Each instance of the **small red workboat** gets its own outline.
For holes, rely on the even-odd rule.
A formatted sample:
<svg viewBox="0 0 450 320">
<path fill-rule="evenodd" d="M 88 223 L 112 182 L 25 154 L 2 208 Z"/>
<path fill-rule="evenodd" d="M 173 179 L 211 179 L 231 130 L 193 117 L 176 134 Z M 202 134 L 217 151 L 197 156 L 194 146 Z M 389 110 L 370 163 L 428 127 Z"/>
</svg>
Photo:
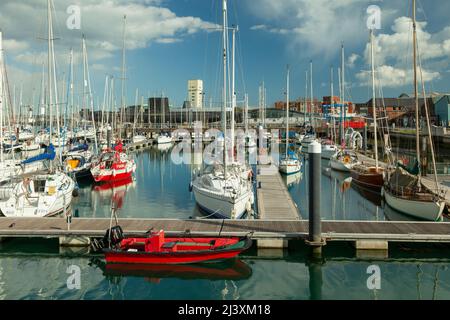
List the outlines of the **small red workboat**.
<svg viewBox="0 0 450 320">
<path fill-rule="evenodd" d="M 121 143 L 112 150 L 107 150 L 106 152 L 102 153 L 98 161 L 92 164 L 91 172 L 95 182 L 111 182 L 118 181 L 130 178 L 136 169 L 136 165 L 133 160 L 128 158 L 127 154 L 123 152 Z"/>
<path fill-rule="evenodd" d="M 119 225 L 107 232 L 103 241 L 107 244 L 103 250 L 105 257 L 106 263 L 155 264 L 185 264 L 206 262 L 219 261 L 235 257 L 240 253 L 250 247 L 253 242 L 247 237 L 193 237 L 189 236 L 183 237 L 165 237 L 164 231 L 155 232 L 151 232 L 148 237 L 134 237 L 124 238 L 122 230 Z"/>
</svg>

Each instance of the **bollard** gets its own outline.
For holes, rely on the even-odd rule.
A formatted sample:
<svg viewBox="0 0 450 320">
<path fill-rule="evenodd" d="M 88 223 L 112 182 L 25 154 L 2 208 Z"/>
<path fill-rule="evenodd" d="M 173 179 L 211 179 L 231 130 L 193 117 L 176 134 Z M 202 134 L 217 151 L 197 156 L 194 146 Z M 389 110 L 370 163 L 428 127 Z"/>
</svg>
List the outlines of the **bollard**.
<svg viewBox="0 0 450 320">
<path fill-rule="evenodd" d="M 321 144 L 315 141 L 308 146 L 309 176 L 308 194 L 309 206 L 309 237 L 307 242 L 312 248 L 314 253 L 321 254 L 321 248 L 324 244 L 321 235 L 321 196 Z"/>
</svg>

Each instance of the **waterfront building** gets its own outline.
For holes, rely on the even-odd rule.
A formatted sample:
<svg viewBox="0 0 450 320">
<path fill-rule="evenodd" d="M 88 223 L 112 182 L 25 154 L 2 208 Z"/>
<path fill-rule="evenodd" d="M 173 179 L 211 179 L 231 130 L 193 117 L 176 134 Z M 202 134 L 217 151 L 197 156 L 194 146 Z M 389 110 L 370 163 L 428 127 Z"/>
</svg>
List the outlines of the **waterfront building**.
<svg viewBox="0 0 450 320">
<path fill-rule="evenodd" d="M 188 100 L 190 103 L 190 107 L 193 108 L 198 109 L 202 109 L 203 105 L 203 94 L 204 96 L 203 87 L 203 81 L 201 80 L 189 80 L 188 83 Z"/>
<path fill-rule="evenodd" d="M 445 95 L 437 99 L 437 100 L 434 107 L 436 115 L 438 120 L 438 124 L 441 126 L 446 127 L 450 126 L 450 95 Z"/>
</svg>

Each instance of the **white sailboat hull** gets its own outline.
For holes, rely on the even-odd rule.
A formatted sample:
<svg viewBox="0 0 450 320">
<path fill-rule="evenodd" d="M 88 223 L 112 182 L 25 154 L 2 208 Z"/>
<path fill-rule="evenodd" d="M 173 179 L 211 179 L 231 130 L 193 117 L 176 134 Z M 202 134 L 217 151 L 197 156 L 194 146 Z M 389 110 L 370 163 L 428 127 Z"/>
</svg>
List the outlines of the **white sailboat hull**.
<svg viewBox="0 0 450 320">
<path fill-rule="evenodd" d="M 323 145 L 322 150 L 321 157 L 325 159 L 326 159 L 330 160 L 336 153 L 337 152 L 337 148 L 333 146 L 333 147 L 326 146 L 324 147 Z"/>
<path fill-rule="evenodd" d="M 387 193 L 383 187 L 382 193 L 388 205 L 394 209 L 405 214 L 419 219 L 431 221 L 438 221 L 441 219 L 443 211 L 445 207 L 445 201 L 431 202 L 419 201 L 399 198 L 394 196 L 388 192 Z"/>
<path fill-rule="evenodd" d="M 250 190 L 238 198 L 233 199 L 230 197 L 210 192 L 204 188 L 200 188 L 194 185 L 193 187 L 193 191 L 195 199 L 200 208 L 205 211 L 209 214 L 213 214 L 218 217 L 229 219 L 240 219 L 244 214 L 247 211 L 248 203 L 250 203 L 251 194 Z"/>
<path fill-rule="evenodd" d="M 12 197 L 6 201 L 0 202 L 0 212 L 6 217 L 44 217 L 53 216 L 68 210 L 72 201 L 72 193 L 75 187 L 73 180 L 68 177 L 66 177 L 64 186 L 58 186 L 63 190 L 58 190 L 55 194 L 43 193 L 26 195 L 22 187 L 14 188 L 13 192 L 17 195 Z"/>
<path fill-rule="evenodd" d="M 330 161 L 330 165 L 333 170 L 335 170 L 343 172 L 348 172 L 350 173 L 351 168 L 355 165 L 353 164 L 345 164 L 339 160 L 331 159 Z"/>
<path fill-rule="evenodd" d="M 300 172 L 301 168 L 301 162 L 299 161 L 287 161 L 287 162 L 282 160 L 280 163 L 279 167 L 279 171 L 284 174 L 288 175 L 293 174 Z"/>
</svg>

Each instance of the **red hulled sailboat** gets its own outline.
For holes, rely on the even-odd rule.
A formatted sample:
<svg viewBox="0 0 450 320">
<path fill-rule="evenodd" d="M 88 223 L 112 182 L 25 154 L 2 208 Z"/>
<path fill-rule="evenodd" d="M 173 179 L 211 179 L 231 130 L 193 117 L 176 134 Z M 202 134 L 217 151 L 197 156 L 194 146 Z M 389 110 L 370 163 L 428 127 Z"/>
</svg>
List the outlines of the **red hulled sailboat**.
<svg viewBox="0 0 450 320">
<path fill-rule="evenodd" d="M 133 159 L 129 159 L 127 154 L 123 152 L 123 147 L 121 142 L 118 142 L 113 150 L 109 149 L 102 153 L 99 159 L 92 165 L 91 172 L 95 182 L 113 182 L 128 179 L 130 179 L 132 175 L 136 169 L 136 165 Z"/>
</svg>

